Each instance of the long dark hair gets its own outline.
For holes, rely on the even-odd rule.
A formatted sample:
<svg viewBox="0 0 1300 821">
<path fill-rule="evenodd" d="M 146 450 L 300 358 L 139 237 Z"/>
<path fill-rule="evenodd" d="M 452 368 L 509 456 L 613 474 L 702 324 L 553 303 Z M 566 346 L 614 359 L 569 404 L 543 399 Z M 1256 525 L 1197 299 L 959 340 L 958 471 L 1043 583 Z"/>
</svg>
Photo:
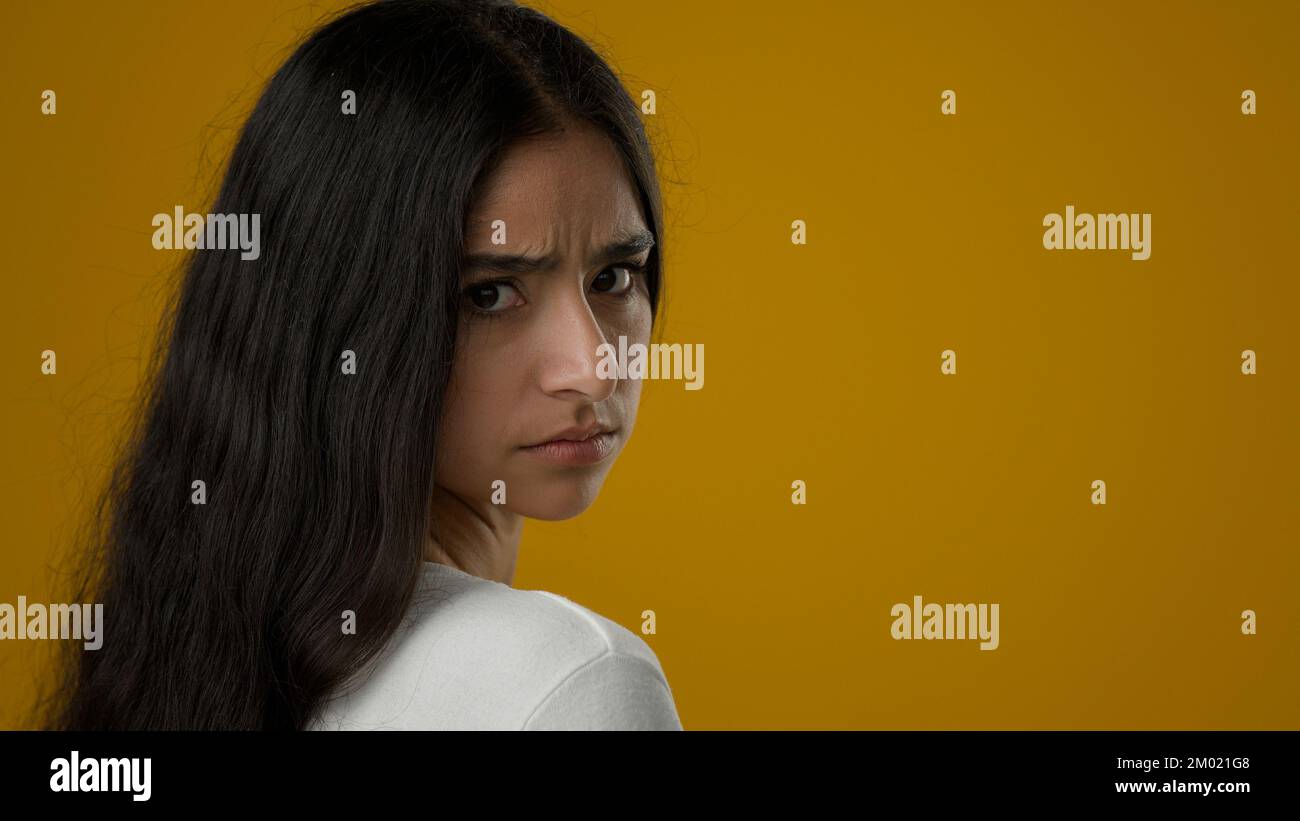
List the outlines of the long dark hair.
<svg viewBox="0 0 1300 821">
<path fill-rule="evenodd" d="M 653 307 L 660 303 L 663 219 L 653 157 L 638 108 L 604 60 L 585 41 L 537 11 L 503 0 L 389 0 L 348 9 L 309 36 L 273 76 L 241 131 L 212 212 L 261 215 L 260 257 L 241 260 L 240 250 L 194 250 L 164 321 L 138 413 L 93 520 L 71 601 L 104 603 L 103 646 L 91 651 L 74 641 L 53 693 L 39 712 L 46 727 L 66 729 L 302 729 L 331 692 L 373 659 L 399 626 L 418 579 L 434 477 L 435 437 L 456 338 L 464 219 L 481 181 L 507 146 L 522 138 L 555 132 L 569 117 L 600 127 L 624 158 L 656 242 L 646 274 Z M 342 632 L 344 611 L 355 612 L 356 635 Z M 343 373 L 344 352 L 355 352 L 356 374 Z M 206 504 L 193 504 L 196 480 L 206 484 Z M 355 92 L 355 114 L 343 113 L 344 91 Z"/>
</svg>

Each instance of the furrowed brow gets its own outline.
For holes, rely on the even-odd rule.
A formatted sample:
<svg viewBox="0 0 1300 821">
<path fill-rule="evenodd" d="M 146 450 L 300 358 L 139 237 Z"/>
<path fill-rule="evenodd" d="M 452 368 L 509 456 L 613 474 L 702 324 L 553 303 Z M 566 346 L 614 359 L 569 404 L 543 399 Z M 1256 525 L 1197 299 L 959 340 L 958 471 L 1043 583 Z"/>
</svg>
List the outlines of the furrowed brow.
<svg viewBox="0 0 1300 821">
<path fill-rule="evenodd" d="M 462 263 L 462 271 L 467 274 L 478 271 L 485 271 L 515 275 L 548 272 L 557 268 L 561 260 L 553 253 L 537 256 L 485 252 L 476 252 L 465 256 Z M 635 255 L 653 248 L 655 241 L 653 236 L 648 230 L 639 230 L 615 240 L 596 253 L 591 261 L 591 265 Z"/>
<path fill-rule="evenodd" d="M 596 254 L 591 261 L 592 266 L 603 262 L 633 256 L 653 248 L 655 241 L 653 236 L 648 230 L 638 229 L 631 233 L 618 238 Z"/>
<path fill-rule="evenodd" d="M 486 252 L 465 255 L 462 265 L 463 272 L 468 274 L 477 271 L 487 271 L 499 273 L 520 275 L 553 270 L 560 263 L 556 255 L 533 256 L 513 254 L 501 254 Z"/>
</svg>

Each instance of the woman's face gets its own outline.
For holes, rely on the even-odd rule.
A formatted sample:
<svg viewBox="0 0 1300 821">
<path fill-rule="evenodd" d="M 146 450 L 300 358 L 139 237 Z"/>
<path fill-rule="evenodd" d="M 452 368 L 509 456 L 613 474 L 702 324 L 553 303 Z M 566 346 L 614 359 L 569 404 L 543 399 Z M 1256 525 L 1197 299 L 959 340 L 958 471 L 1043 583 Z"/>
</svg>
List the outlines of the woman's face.
<svg viewBox="0 0 1300 821">
<path fill-rule="evenodd" d="M 453 368 L 438 438 L 436 484 L 467 501 L 492 502 L 496 480 L 505 481 L 505 510 L 535 519 L 558 520 L 578 515 L 592 503 L 632 431 L 640 394 L 640 381 L 598 377 L 599 345 L 648 343 L 651 326 L 649 292 L 637 267 L 646 264 L 652 240 L 633 184 L 612 142 L 591 127 L 569 124 L 564 134 L 515 144 L 488 178 L 467 222 L 465 263 L 462 268 L 462 307 Z"/>
</svg>

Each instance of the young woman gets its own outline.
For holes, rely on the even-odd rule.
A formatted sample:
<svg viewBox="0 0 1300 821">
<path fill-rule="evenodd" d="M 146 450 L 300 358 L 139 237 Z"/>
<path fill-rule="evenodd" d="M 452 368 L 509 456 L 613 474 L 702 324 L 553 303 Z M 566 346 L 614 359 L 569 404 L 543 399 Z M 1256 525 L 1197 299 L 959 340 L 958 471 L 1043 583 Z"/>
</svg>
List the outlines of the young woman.
<svg viewBox="0 0 1300 821">
<path fill-rule="evenodd" d="M 634 427 L 640 385 L 597 375 L 598 347 L 607 341 L 647 342 L 661 296 L 663 225 L 654 163 L 638 109 L 604 61 L 582 40 L 536 11 L 503 0 L 390 0 L 349 10 L 310 36 L 272 78 L 240 135 L 213 212 L 260 215 L 260 253 L 252 260 L 236 249 L 194 251 L 168 320 L 142 412 L 107 495 L 79 599 L 104 603 L 104 646 L 76 651 L 51 706 L 49 725 L 68 729 L 445 728 L 681 728 L 670 689 L 654 652 L 633 632 L 557 595 L 511 588 L 523 516 L 558 521 L 589 507 Z"/>
</svg>

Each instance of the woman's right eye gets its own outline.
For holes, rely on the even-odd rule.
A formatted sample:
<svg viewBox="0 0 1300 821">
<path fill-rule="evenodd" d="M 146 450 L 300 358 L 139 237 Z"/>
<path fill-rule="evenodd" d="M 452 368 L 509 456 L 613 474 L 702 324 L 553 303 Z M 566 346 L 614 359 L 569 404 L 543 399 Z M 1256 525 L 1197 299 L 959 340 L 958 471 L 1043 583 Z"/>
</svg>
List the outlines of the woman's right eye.
<svg viewBox="0 0 1300 821">
<path fill-rule="evenodd" d="M 464 294 L 475 311 L 482 313 L 498 313 L 522 303 L 517 290 L 509 283 L 497 281 L 489 281 L 472 285 L 465 289 Z"/>
</svg>

